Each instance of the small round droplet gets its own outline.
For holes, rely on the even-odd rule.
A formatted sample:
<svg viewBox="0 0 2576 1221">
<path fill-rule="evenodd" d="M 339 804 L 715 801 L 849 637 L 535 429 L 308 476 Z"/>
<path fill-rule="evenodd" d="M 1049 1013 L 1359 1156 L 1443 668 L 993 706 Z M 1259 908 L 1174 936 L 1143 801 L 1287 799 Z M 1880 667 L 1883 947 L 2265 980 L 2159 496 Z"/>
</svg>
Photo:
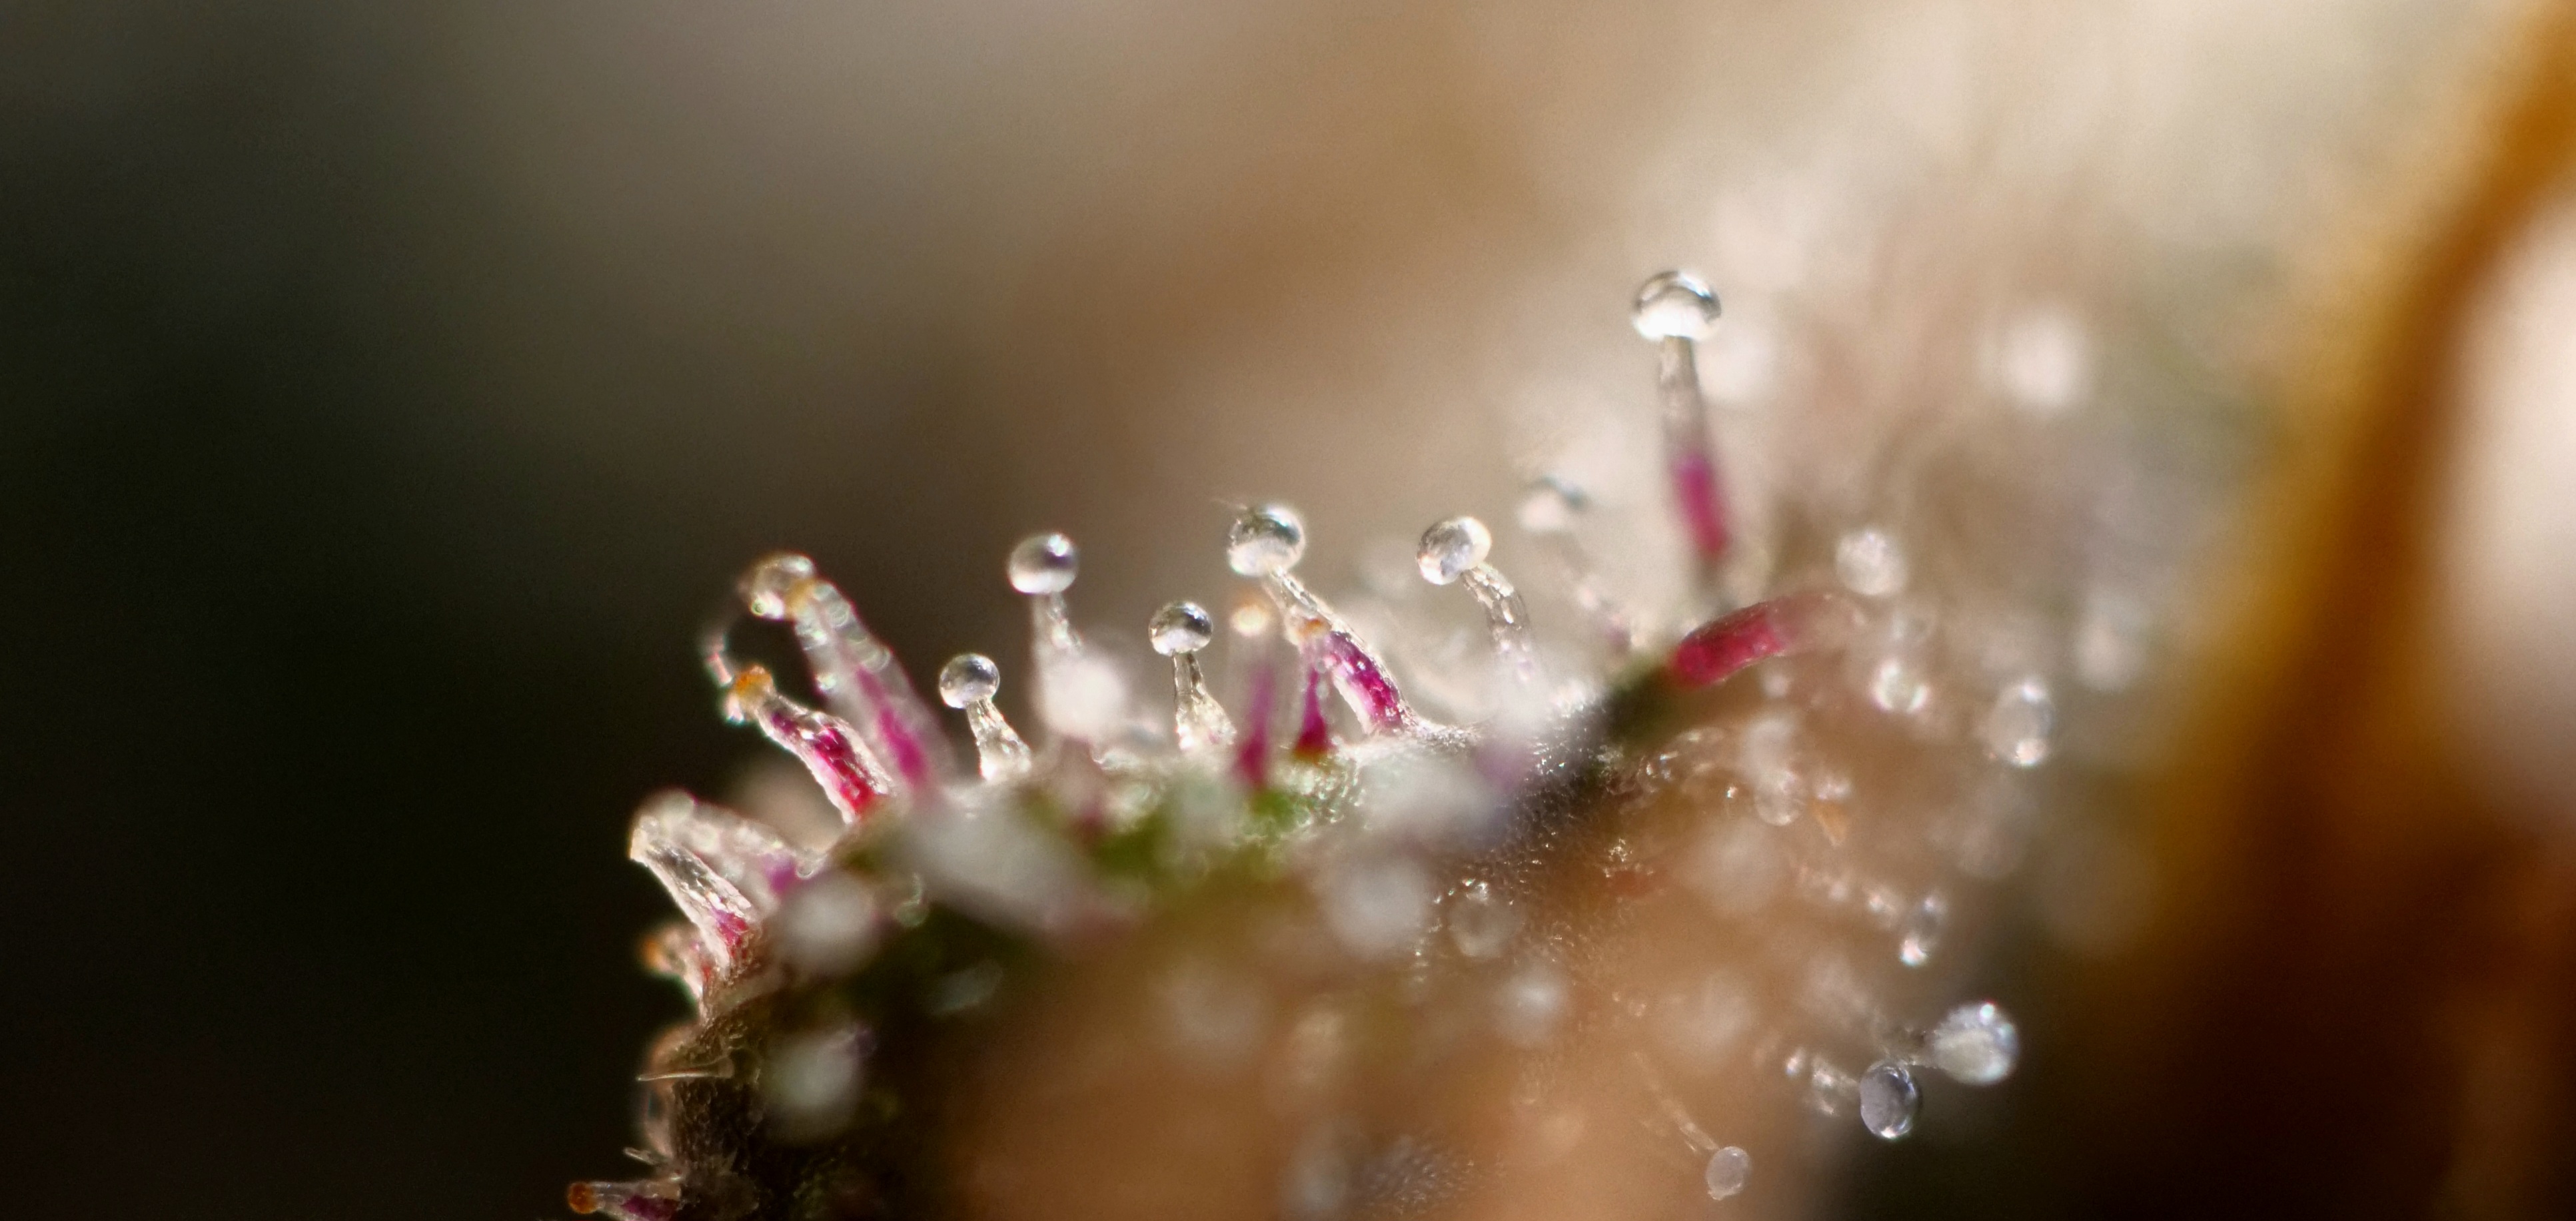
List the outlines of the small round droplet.
<svg viewBox="0 0 2576 1221">
<path fill-rule="evenodd" d="M 1479 881 L 1469 884 L 1443 905 L 1448 908 L 1447 925 L 1451 939 L 1461 954 L 1474 959 L 1497 959 L 1507 950 L 1521 928 L 1524 916 L 1505 899 L 1494 894 L 1486 883 Z"/>
<path fill-rule="evenodd" d="M 1433 524 L 1422 536 L 1416 559 L 1423 577 L 1432 584 L 1445 586 L 1454 583 L 1470 570 L 1483 563 L 1491 551 L 1492 537 L 1486 526 L 1475 517 L 1456 517 Z"/>
<path fill-rule="evenodd" d="M 940 671 L 937 681 L 940 697 L 949 707 L 961 709 L 996 696 L 1000 685 L 1000 677 L 997 665 L 987 656 L 970 652 L 953 657 Z"/>
<path fill-rule="evenodd" d="M 1727 1146 L 1714 1151 L 1708 1162 L 1704 1174 L 1706 1189 L 1712 1199 L 1722 1200 L 1730 1198 L 1742 1192 L 1749 1181 L 1751 1162 L 1749 1154 L 1741 1147 Z"/>
<path fill-rule="evenodd" d="M 1517 508 L 1517 520 L 1524 530 L 1537 535 L 1552 535 L 1566 533 L 1572 529 L 1575 520 L 1588 505 L 1588 496 L 1577 487 L 1560 477 L 1548 474 L 1535 480 L 1525 492 Z"/>
<path fill-rule="evenodd" d="M 1164 656 L 1195 653 L 1207 647 L 1213 638 L 1215 626 L 1212 618 L 1204 608 L 1189 601 L 1176 601 L 1165 606 L 1154 615 L 1148 624 L 1149 640 L 1155 652 Z"/>
<path fill-rule="evenodd" d="M 1882 1139 L 1895 1140 L 1908 1134 L 1914 1126 L 1920 1105 L 1919 1087 L 1907 1067 L 1892 1061 L 1879 1061 L 1864 1072 L 1858 1084 L 1859 1113 L 1864 1126 Z"/>
<path fill-rule="evenodd" d="M 1838 542 L 1836 550 L 1836 571 L 1845 586 L 1866 597 L 1883 598 L 1901 591 L 1908 583 L 1909 571 L 1905 555 L 1893 538 L 1875 527 L 1846 533 Z"/>
<path fill-rule="evenodd" d="M 1292 568 L 1302 556 L 1305 540 L 1302 518 L 1286 505 L 1268 504 L 1249 508 L 1239 515 L 1230 529 L 1227 552 L 1229 567 L 1239 575 L 1254 577 L 1280 574 Z"/>
<path fill-rule="evenodd" d="M 1697 341 L 1709 337 L 1721 313 L 1720 301 L 1704 283 L 1687 273 L 1668 270 L 1649 279 L 1638 291 L 1632 309 L 1632 321 L 1639 334 L 1651 339 L 1677 338 Z"/>
<path fill-rule="evenodd" d="M 2018 1029 L 2000 1007 L 1989 1001 L 1960 1006 L 1949 1013 L 1930 1035 L 1930 1051 L 1934 1064 L 1953 1079 L 1972 1086 L 1992 1085 L 2008 1077 L 2016 1067 L 2019 1050 Z"/>
<path fill-rule="evenodd" d="M 738 592 L 749 612 L 758 618 L 775 621 L 788 615 L 788 597 L 798 586 L 815 578 L 816 569 L 812 559 L 796 553 L 778 552 L 764 557 L 747 570 L 738 583 Z"/>
<path fill-rule="evenodd" d="M 1008 579 L 1015 590 L 1025 594 L 1037 595 L 1060 594 L 1074 583 L 1078 570 L 1078 553 L 1072 541 L 1062 533 L 1046 533 L 1028 537 L 1015 546 L 1008 560 Z"/>
<path fill-rule="evenodd" d="M 1915 663 L 1905 656 L 1892 654 L 1882 659 L 1872 671 L 1869 692 L 1872 703 L 1883 711 L 1903 715 L 1920 713 L 1928 704 L 1932 693 L 1931 686 Z"/>
<path fill-rule="evenodd" d="M 2050 751 L 2050 736 L 2055 720 L 2053 700 L 2044 681 L 2034 676 L 2008 685 L 1998 694 L 1981 727 L 1984 744 L 1995 757 L 2016 767 L 2030 768 L 2045 760 Z"/>
</svg>

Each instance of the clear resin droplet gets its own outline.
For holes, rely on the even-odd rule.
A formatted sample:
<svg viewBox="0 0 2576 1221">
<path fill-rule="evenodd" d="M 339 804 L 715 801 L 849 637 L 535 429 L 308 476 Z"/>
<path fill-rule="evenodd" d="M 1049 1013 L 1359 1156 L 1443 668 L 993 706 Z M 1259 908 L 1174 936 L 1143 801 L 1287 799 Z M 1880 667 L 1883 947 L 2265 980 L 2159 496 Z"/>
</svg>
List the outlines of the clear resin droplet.
<svg viewBox="0 0 2576 1221">
<path fill-rule="evenodd" d="M 763 558 L 746 571 L 738 583 L 739 595 L 750 613 L 761 619 L 775 621 L 786 618 L 790 612 L 791 599 L 800 586 L 815 579 L 817 570 L 812 560 L 800 554 L 781 552 Z"/>
<path fill-rule="evenodd" d="M 1176 743 L 1187 753 L 1229 747 L 1237 740 L 1236 729 L 1220 703 L 1210 694 L 1196 654 L 1213 640 L 1215 622 L 1205 609 L 1187 601 L 1169 603 L 1149 621 L 1148 635 L 1155 652 L 1172 658 L 1174 669 L 1175 706 L 1174 721 Z"/>
<path fill-rule="evenodd" d="M 1305 533 L 1301 517 L 1286 505 L 1268 504 L 1249 508 L 1239 515 L 1230 528 L 1227 552 L 1229 567 L 1239 575 L 1257 577 L 1282 574 L 1297 565 L 1305 545 Z"/>
<path fill-rule="evenodd" d="M 1488 528 L 1475 517 L 1456 517 L 1433 524 L 1421 537 L 1417 559 L 1423 577 L 1432 584 L 1445 586 L 1456 582 L 1470 570 L 1484 563 L 1491 551 L 1493 540 Z"/>
<path fill-rule="evenodd" d="M 1710 336 L 1721 313 L 1720 301 L 1707 285 L 1689 273 L 1668 270 L 1649 279 L 1639 289 L 1632 306 L 1632 322 L 1638 332 L 1649 339 L 1682 339 L 1696 341 Z"/>
<path fill-rule="evenodd" d="M 1718 1148 L 1710 1157 L 1704 1173 L 1706 1190 L 1712 1199 L 1724 1200 L 1741 1193 L 1749 1181 L 1751 1158 L 1743 1148 L 1732 1146 Z"/>
<path fill-rule="evenodd" d="M 1492 892 L 1486 883 L 1479 881 L 1466 886 L 1444 904 L 1447 909 L 1447 928 L 1453 943 L 1462 955 L 1476 959 L 1500 958 L 1518 934 L 1523 923 L 1522 914 L 1506 900 Z"/>
<path fill-rule="evenodd" d="M 941 670 L 937 683 L 944 703 L 964 711 L 978 751 L 979 773 L 987 781 L 1008 781 L 1028 773 L 1033 754 L 993 702 L 1001 684 L 997 664 L 981 654 L 969 653 L 952 658 Z"/>
<path fill-rule="evenodd" d="M 2054 705 L 2045 682 L 2037 677 L 2027 677 L 2006 686 L 1997 696 L 1981 727 L 1981 737 L 1989 752 L 1999 760 L 2017 767 L 2034 767 L 2046 759 L 2051 749 L 2050 737 L 2055 721 Z"/>
<path fill-rule="evenodd" d="M 1920 1090 L 1910 1071 L 1904 1065 L 1891 1061 L 1880 1061 L 1864 1072 L 1858 1083 L 1858 1105 L 1862 1123 L 1874 1134 L 1889 1141 L 1902 1138 L 1912 1130 L 1920 1107 Z"/>
<path fill-rule="evenodd" d="M 952 708 L 964 709 L 973 704 L 994 698 L 1000 687 L 999 667 L 989 658 L 977 653 L 965 653 L 952 658 L 940 671 L 937 682 L 942 701 Z"/>
<path fill-rule="evenodd" d="M 2017 1028 L 2001 1008 L 1992 1002 L 1978 1002 L 1953 1009 L 1928 1037 L 1932 1063 L 1953 1079 L 1972 1086 L 1992 1085 L 2008 1077 L 2016 1066 L 2020 1049 Z"/>
<path fill-rule="evenodd" d="M 1937 948 L 1947 913 L 1947 903 L 1938 895 L 1927 895 L 1905 915 L 1900 926 L 1899 959 L 1908 967 L 1920 967 L 1929 962 Z"/>
<path fill-rule="evenodd" d="M 1902 655 L 1891 655 L 1880 660 L 1871 673 L 1869 693 L 1872 704 L 1884 711 L 1900 715 L 1912 715 L 1920 712 L 1928 705 L 1933 690 L 1917 663 Z"/>
<path fill-rule="evenodd" d="M 1155 614 L 1148 625 L 1149 640 L 1155 652 L 1166 657 L 1201 651 L 1212 642 L 1215 631 L 1213 619 L 1205 609 L 1192 602 L 1178 601 L 1167 605 Z"/>
<path fill-rule="evenodd" d="M 1015 546 L 1008 559 L 1007 574 L 1010 584 L 1020 593 L 1034 595 L 1058 594 L 1072 586 L 1078 573 L 1078 554 L 1072 540 L 1060 533 L 1046 533 L 1027 538 Z"/>
<path fill-rule="evenodd" d="M 1854 592 L 1868 597 L 1883 598 L 1902 591 L 1909 581 L 1909 569 L 1905 553 L 1890 536 L 1874 527 L 1845 534 L 1836 546 L 1836 572 L 1843 584 Z"/>
</svg>

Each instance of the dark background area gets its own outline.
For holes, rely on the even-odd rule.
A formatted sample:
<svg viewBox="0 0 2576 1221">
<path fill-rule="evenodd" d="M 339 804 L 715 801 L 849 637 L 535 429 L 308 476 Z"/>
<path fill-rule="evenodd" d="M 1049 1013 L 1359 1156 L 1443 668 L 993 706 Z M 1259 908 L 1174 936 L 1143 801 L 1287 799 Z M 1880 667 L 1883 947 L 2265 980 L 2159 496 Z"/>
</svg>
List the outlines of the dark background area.
<svg viewBox="0 0 2576 1221">
<path fill-rule="evenodd" d="M 0 564 L 8 575 L 0 900 L 20 942 L 0 1105 L 13 1217 L 558 1217 L 566 1180 L 621 1174 L 634 1061 L 683 1000 L 637 968 L 634 945 L 668 910 L 647 874 L 621 860 L 628 812 L 657 786 L 720 792 L 758 744 L 721 723 L 690 651 L 694 630 L 750 557 L 782 545 L 815 553 L 921 678 L 970 643 L 1012 661 L 1021 627 L 998 570 L 1013 537 L 1060 525 L 1088 542 L 1085 611 L 1127 621 L 1220 571 L 1218 493 L 1305 495 L 1321 528 L 1351 519 L 1320 494 L 1363 477 L 1392 490 L 1368 510 L 1421 521 L 1511 476 L 1481 432 L 1422 449 L 1450 400 L 1425 393 L 1363 453 L 1280 414 L 1150 384 L 1173 347 L 1267 344 L 1274 369 L 1338 277 L 1434 285 L 1482 225 L 1421 197 L 1500 199 L 1473 149 L 1451 156 L 1438 117 L 1473 101 L 1425 93 L 1381 21 L 1339 72 L 1346 95 L 1320 120 L 1286 91 L 1232 112 L 1302 177 L 1329 181 L 1234 228 L 1170 223 L 1278 162 L 1251 157 L 1140 212 L 1112 207 L 1120 166 L 1069 177 L 1063 152 L 1154 102 L 1053 64 L 1061 29 L 949 22 L 921 5 L 854 27 L 823 5 L 796 20 L 837 20 L 845 40 L 796 60 L 793 21 L 728 47 L 734 6 L 11 5 L 0 35 Z M 1149 64 L 1169 51 L 1147 6 L 1098 37 Z M 1364 341 L 1306 375 L 1325 386 L 1384 381 Z M 1395 160 L 1439 163 L 1388 188 L 1408 203 L 1353 207 Z M 1181 135 L 1129 162 L 1192 163 L 1208 136 Z M 1209 544 L 1183 552 L 1113 545 L 1175 535 Z M 1015 250 L 1038 264 L 1020 281 L 989 274 Z M 1345 334 L 1384 329 L 1364 312 L 1318 324 Z M 959 63 L 906 68 L 925 44 Z M 1427 373 L 1466 409 L 1455 370 Z"/>
<path fill-rule="evenodd" d="M 862 515 L 881 491 L 763 481 L 754 444 L 789 445 L 748 406 L 733 421 L 746 449 L 705 455 L 703 481 L 650 484 L 625 471 L 537 457 L 460 419 L 459 341 L 441 284 L 478 273 L 541 281 L 515 250 L 510 216 L 462 182 L 415 43 L 440 31 L 417 16 L 168 6 L 113 14 L 66 6 L 0 14 L 8 87 L 0 174 L 0 553 L 8 585 L 2 902 L 17 943 L 0 1106 L 13 1217 L 517 1217 L 559 1215 L 563 1181 L 618 1172 L 630 1133 L 626 1084 L 647 1031 L 682 1012 L 680 996 L 637 971 L 632 946 L 665 905 L 648 876 L 620 860 L 626 811 L 662 783 L 715 789 L 748 745 L 718 722 L 687 640 L 736 567 L 779 537 L 691 514 L 710 498 L 766 499 L 779 534 L 798 513 Z M 882 629 L 929 650 L 960 643 L 931 591 L 987 583 L 916 559 L 906 580 L 886 580 L 882 556 L 830 552 L 840 527 L 809 543 L 859 577 Z M 662 363 L 672 398 L 743 393 L 578 289 L 556 303 L 610 334 L 584 360 Z M 904 388 L 905 410 L 937 415 L 936 386 Z M 949 528 L 970 536 L 1009 529 L 959 509 Z M 893 412 L 854 394 L 853 415 Z"/>
</svg>

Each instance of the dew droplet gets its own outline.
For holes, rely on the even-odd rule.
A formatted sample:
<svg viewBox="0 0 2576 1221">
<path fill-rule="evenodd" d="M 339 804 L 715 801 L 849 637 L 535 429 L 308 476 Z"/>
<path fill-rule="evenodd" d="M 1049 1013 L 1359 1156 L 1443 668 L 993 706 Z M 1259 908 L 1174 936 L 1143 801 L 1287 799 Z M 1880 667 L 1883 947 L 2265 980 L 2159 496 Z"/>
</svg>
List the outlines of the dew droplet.
<svg viewBox="0 0 2576 1221">
<path fill-rule="evenodd" d="M 779 552 L 764 557 L 747 570 L 738 582 L 738 593 L 750 613 L 759 618 L 774 621 L 786 618 L 789 613 L 789 598 L 799 586 L 816 578 L 816 567 L 811 559 L 797 553 Z"/>
<path fill-rule="evenodd" d="M 1932 1062 L 1953 1079 L 1972 1086 L 1992 1085 L 2008 1077 L 2017 1065 L 2019 1046 L 2017 1027 L 1997 1004 L 1988 1001 L 1963 1005 L 1951 1011 L 1929 1036 Z"/>
<path fill-rule="evenodd" d="M 1997 696 L 1980 729 L 1985 746 L 1998 759 L 2017 767 L 2031 768 L 2046 759 L 2051 749 L 2050 736 L 2055 720 L 2054 705 L 2045 682 L 2034 675 L 2007 685 Z"/>
<path fill-rule="evenodd" d="M 1245 509 L 1230 527 L 1227 554 L 1230 569 L 1246 577 L 1278 575 L 1294 567 L 1302 556 L 1306 539 L 1301 517 L 1290 507 L 1278 504 L 1266 504 Z"/>
<path fill-rule="evenodd" d="M 1072 541 L 1062 533 L 1045 533 L 1026 538 L 1016 545 L 1008 558 L 1007 573 L 1010 584 L 1020 593 L 1034 595 L 1060 594 L 1074 584 L 1078 571 L 1078 553 Z"/>
<path fill-rule="evenodd" d="M 1725 1145 L 1711 1155 L 1704 1173 L 1705 1187 L 1712 1199 L 1722 1200 L 1730 1198 L 1742 1192 L 1748 1183 L 1751 1166 L 1750 1156 L 1743 1148 Z"/>
<path fill-rule="evenodd" d="M 1435 585 L 1448 585 L 1456 582 L 1470 570 L 1484 563 L 1490 553 L 1493 540 L 1487 527 L 1475 517 L 1456 517 L 1441 521 L 1428 528 L 1421 537 L 1417 561 L 1424 579 Z"/>
<path fill-rule="evenodd" d="M 1901 591 L 1909 581 L 1909 566 L 1903 550 L 1887 533 L 1873 527 L 1847 533 L 1838 541 L 1836 549 L 1836 572 L 1843 584 L 1854 592 L 1868 597 L 1883 598 Z"/>
<path fill-rule="evenodd" d="M 1719 300 L 1706 284 L 1688 273 L 1668 270 L 1649 279 L 1639 288 L 1632 307 L 1632 322 L 1638 332 L 1649 339 L 1680 339 L 1696 341 L 1709 337 L 1722 311 Z"/>
<path fill-rule="evenodd" d="M 953 657 L 939 672 L 937 684 L 942 700 L 951 708 L 964 709 L 974 704 L 992 699 L 997 695 L 1000 684 L 999 668 L 988 656 L 970 652 Z"/>
<path fill-rule="evenodd" d="M 1167 657 L 1201 651 L 1211 643 L 1215 630 L 1213 619 L 1205 609 L 1192 602 L 1176 601 L 1165 606 L 1154 615 L 1148 626 L 1149 639 L 1154 652 Z"/>
<path fill-rule="evenodd" d="M 1865 1127 L 1882 1139 L 1895 1140 L 1904 1137 L 1912 1130 L 1920 1107 L 1920 1090 L 1909 1069 L 1893 1061 L 1880 1061 L 1865 1071 L 1858 1084 L 1859 1113 Z"/>
</svg>

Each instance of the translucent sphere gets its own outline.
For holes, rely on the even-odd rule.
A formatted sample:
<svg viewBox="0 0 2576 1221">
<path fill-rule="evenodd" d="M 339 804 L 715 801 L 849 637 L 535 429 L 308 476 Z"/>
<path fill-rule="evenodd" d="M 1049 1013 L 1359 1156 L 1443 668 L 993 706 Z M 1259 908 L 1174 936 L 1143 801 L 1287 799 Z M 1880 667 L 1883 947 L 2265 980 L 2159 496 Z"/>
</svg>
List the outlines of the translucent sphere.
<svg viewBox="0 0 2576 1221">
<path fill-rule="evenodd" d="M 1010 555 L 1007 568 L 1008 578 L 1013 588 L 1024 594 L 1044 595 L 1061 593 L 1074 583 L 1078 569 L 1078 554 L 1072 540 L 1060 533 L 1047 533 L 1029 537 L 1016 545 Z"/>
<path fill-rule="evenodd" d="M 937 684 L 942 701 L 952 708 L 963 709 L 975 703 L 993 698 L 1001 685 L 998 667 L 988 656 L 970 652 L 953 657 L 939 672 Z"/>
<path fill-rule="evenodd" d="M 1148 625 L 1149 638 L 1152 648 L 1159 654 L 1166 656 L 1198 652 L 1211 642 L 1215 628 L 1212 618 L 1205 609 L 1192 602 L 1176 601 L 1165 606 L 1153 616 Z"/>
<path fill-rule="evenodd" d="M 1985 745 L 1995 757 L 2015 767 L 2034 767 L 2046 759 L 2051 749 L 2050 735 L 2055 725 L 2055 708 L 2045 681 L 2033 676 L 2006 686 L 1998 695 L 1979 729 Z"/>
<path fill-rule="evenodd" d="M 1843 584 L 1855 592 L 1868 597 L 1885 597 L 1901 591 L 1908 583 L 1909 571 L 1905 555 L 1895 540 L 1881 530 L 1870 528 L 1847 533 L 1838 542 L 1836 550 L 1836 571 Z"/>
<path fill-rule="evenodd" d="M 1900 1139 L 1911 1131 L 1920 1108 L 1920 1088 L 1905 1065 L 1890 1061 L 1879 1061 L 1863 1073 L 1858 1084 L 1859 1113 L 1863 1123 L 1873 1134 L 1888 1140 Z"/>
<path fill-rule="evenodd" d="M 762 558 L 743 574 L 738 583 L 738 592 L 750 614 L 766 620 L 784 619 L 788 612 L 787 599 L 797 586 L 816 577 L 816 567 L 809 558 L 796 553 L 778 552 Z"/>
<path fill-rule="evenodd" d="M 1741 1147 L 1727 1146 L 1719 1149 L 1711 1155 L 1704 1173 L 1705 1186 L 1711 1198 L 1721 1200 L 1730 1198 L 1740 1193 L 1749 1181 L 1751 1162 L 1749 1154 Z"/>
<path fill-rule="evenodd" d="M 1468 571 L 1484 563 L 1492 548 L 1492 535 L 1480 520 L 1472 517 L 1456 517 L 1433 524 L 1422 536 L 1416 558 L 1425 579 L 1436 585 L 1448 585 L 1457 581 Z"/>
<path fill-rule="evenodd" d="M 1954 1079 L 1976 1087 L 1994 1084 L 2009 1076 L 2017 1064 L 2019 1049 L 2017 1028 L 2000 1007 L 1990 1001 L 1960 1006 L 1949 1013 L 1930 1035 L 1930 1049 L 1934 1064 Z"/>
<path fill-rule="evenodd" d="M 1541 476 L 1526 490 L 1518 506 L 1517 519 L 1521 527 L 1532 534 L 1545 535 L 1561 534 L 1571 530 L 1576 518 L 1588 504 L 1588 498 L 1579 488 L 1557 476 Z"/>
<path fill-rule="evenodd" d="M 1687 273 L 1671 270 L 1652 277 L 1639 289 L 1632 307 L 1632 321 L 1639 334 L 1651 339 L 1679 338 L 1697 341 L 1711 335 L 1721 312 L 1720 301 L 1704 283 Z"/>
<path fill-rule="evenodd" d="M 1253 577 L 1279 574 L 1293 568 L 1302 556 L 1305 540 L 1302 520 L 1295 510 L 1284 505 L 1268 504 L 1246 509 L 1230 527 L 1227 553 L 1229 565 L 1238 575 Z"/>
</svg>

